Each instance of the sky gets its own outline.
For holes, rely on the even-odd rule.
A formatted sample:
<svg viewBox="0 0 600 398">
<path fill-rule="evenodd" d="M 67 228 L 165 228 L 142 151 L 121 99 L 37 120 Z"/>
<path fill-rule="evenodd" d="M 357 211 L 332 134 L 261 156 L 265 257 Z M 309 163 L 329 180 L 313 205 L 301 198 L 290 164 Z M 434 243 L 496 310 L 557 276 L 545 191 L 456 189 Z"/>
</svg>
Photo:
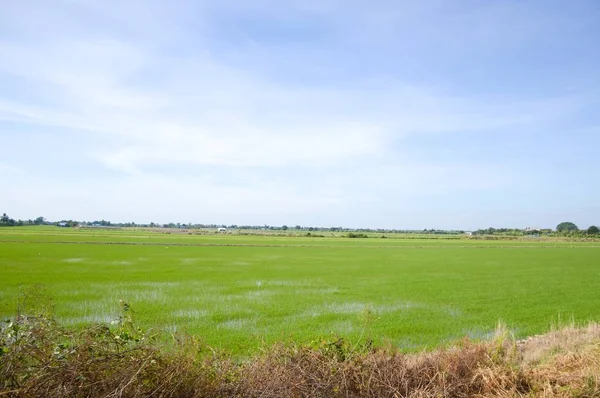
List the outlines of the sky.
<svg viewBox="0 0 600 398">
<path fill-rule="evenodd" d="M 600 50 L 600 3 L 596 0 L 406 0 L 359 1 L 349 0 L 195 0 L 0 0 L 0 211 L 12 217 L 133 222 L 327 226 L 415 229 L 473 229 L 490 227 L 553 228 L 562 221 L 573 221 L 581 228 L 600 224 Z"/>
</svg>

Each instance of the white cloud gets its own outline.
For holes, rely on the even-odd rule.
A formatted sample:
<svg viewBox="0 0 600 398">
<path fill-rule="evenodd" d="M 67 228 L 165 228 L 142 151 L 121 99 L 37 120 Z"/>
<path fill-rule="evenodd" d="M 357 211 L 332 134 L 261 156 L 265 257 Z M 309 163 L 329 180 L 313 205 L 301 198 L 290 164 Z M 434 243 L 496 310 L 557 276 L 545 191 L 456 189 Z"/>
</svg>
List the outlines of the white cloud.
<svg viewBox="0 0 600 398">
<path fill-rule="evenodd" d="M 54 126 L 124 137 L 109 151 L 88 151 L 96 158 L 111 167 L 129 172 L 140 171 L 145 164 L 184 161 L 203 164 L 251 166 L 296 164 L 311 161 L 328 163 L 363 155 L 384 155 L 391 142 L 407 134 L 496 130 L 501 127 L 530 125 L 557 115 L 556 109 L 569 109 L 570 102 L 561 100 L 543 100 L 530 103 L 492 102 L 482 103 L 477 99 L 453 97 L 425 88 L 408 85 L 394 78 L 374 80 L 357 80 L 345 86 L 319 87 L 271 82 L 268 77 L 254 74 L 229 64 L 211 53 L 208 47 L 195 48 L 192 54 L 174 55 L 132 35 L 125 38 L 107 38 L 82 30 L 82 25 L 65 18 L 76 14 L 71 6 L 62 16 L 54 10 L 48 16 L 64 22 L 63 29 L 81 29 L 84 36 L 74 39 L 49 31 L 45 40 L 0 41 L 1 72 L 8 76 L 18 76 L 36 85 L 41 101 L 20 101 L 0 96 L 0 119 Z M 112 8 L 83 3 L 106 18 L 123 23 L 124 15 L 118 17 Z M 140 16 L 142 20 L 158 22 L 156 12 Z M 265 12 L 272 4 L 259 2 L 252 6 Z M 12 13 L 16 19 L 27 19 L 23 8 Z M 301 7 L 314 11 L 315 4 L 294 4 L 290 8 Z M 216 11 L 208 7 L 201 7 L 200 18 Z M 203 45 L 205 39 L 194 37 L 190 45 Z M 324 13 L 338 3 L 321 6 Z M 170 16 L 182 18 L 181 14 L 171 11 Z M 160 3 L 151 3 L 150 10 L 159 7 Z M 145 34 L 149 26 L 138 26 Z"/>
<path fill-rule="evenodd" d="M 203 57 L 180 58 L 146 52 L 129 44 L 110 41 L 93 43 L 75 42 L 58 43 L 49 48 L 0 45 L 0 56 L 7 61 L 1 68 L 7 73 L 18 75 L 43 87 L 45 97 L 53 98 L 49 105 L 27 104 L 0 98 L 0 119 L 43 125 L 56 126 L 123 137 L 123 141 L 108 152 L 89 151 L 98 159 L 110 166 L 131 172 L 153 162 L 184 162 L 220 165 L 259 166 L 294 164 L 310 161 L 330 163 L 355 156 L 384 154 L 390 141 L 407 134 L 476 131 L 492 131 L 501 127 L 531 124 L 557 114 L 556 109 L 568 109 L 569 101 L 545 100 L 524 104 L 502 103 L 480 104 L 467 98 L 453 98 L 388 80 L 342 88 L 302 88 L 271 83 L 260 76 L 253 76 L 225 64 L 207 54 Z M 135 84 L 129 82 L 148 68 L 160 77 L 156 83 L 149 78 Z"/>
<path fill-rule="evenodd" d="M 13 165 L 2 162 L 0 162 L 0 176 L 5 177 L 11 176 L 12 177 L 17 176 L 22 177 L 27 174 L 26 170 L 20 167 L 13 166 Z"/>
<path fill-rule="evenodd" d="M 1 72 L 8 76 L 17 76 L 37 86 L 39 99 L 17 100 L 0 96 L 0 119 L 80 130 L 82 135 L 91 132 L 117 137 L 111 150 L 86 150 L 90 155 L 112 168 L 139 175 L 147 165 L 155 163 L 185 162 L 201 164 L 251 166 L 276 166 L 313 162 L 329 164 L 359 156 L 385 156 L 391 143 L 408 134 L 477 131 L 491 131 L 506 127 L 531 125 L 557 115 L 557 109 L 569 109 L 571 102 L 562 100 L 542 100 L 525 103 L 494 101 L 482 103 L 477 99 L 454 97 L 426 88 L 408 85 L 394 78 L 357 80 L 344 86 L 320 87 L 270 81 L 268 77 L 254 74 L 232 65 L 212 54 L 209 47 L 203 47 L 204 39 L 190 36 L 201 34 L 202 30 L 187 33 L 190 45 L 201 45 L 192 52 L 184 50 L 178 55 L 139 39 L 129 31 L 125 38 L 105 37 L 65 17 L 74 17 L 87 7 L 118 25 L 128 18 L 109 7 L 99 7 L 83 2 L 83 7 L 65 7 L 65 14 L 60 14 L 55 10 L 48 14 L 48 26 L 58 32 L 53 39 L 51 29 L 44 40 L 26 40 L 0 41 Z M 289 7 L 328 14 L 337 1 L 319 6 L 299 3 Z M 159 21 L 156 7 L 162 10 L 159 3 L 150 3 L 150 10 L 156 11 L 139 16 L 147 23 Z M 201 19 L 217 11 L 208 5 L 197 9 Z M 13 18 L 26 20 L 25 8 L 13 7 Z M 71 38 L 60 31 L 79 28 L 83 37 Z M 252 6 L 264 14 L 273 4 L 257 2 Z M 431 11 L 430 7 L 407 10 L 409 14 Z M 149 26 L 137 23 L 136 28 L 146 34 Z M 168 17 L 183 18 L 181 12 L 171 11 Z M 62 29 L 52 22 L 52 18 L 63 22 Z M 135 7 L 129 10 L 131 18 L 139 9 Z M 37 4 L 38 17 L 44 8 Z M 175 25 L 166 17 L 165 24 Z"/>
<path fill-rule="evenodd" d="M 435 81 L 415 83 L 398 74 L 380 74 L 346 70 L 345 60 L 388 50 L 398 55 L 419 45 L 435 51 L 471 48 L 480 49 L 491 43 L 502 43 L 503 21 L 511 19 L 520 8 L 506 9 L 495 20 L 487 5 L 464 14 L 440 1 L 413 3 L 381 2 L 367 9 L 358 2 L 327 1 L 323 2 L 185 2 L 137 1 L 124 3 L 84 1 L 75 3 L 57 0 L 56 4 L 15 2 L 0 5 L 0 82 L 8 87 L 0 93 L 0 120 L 21 126 L 18 132 L 1 131 L 9 140 L 32 126 L 40 130 L 50 126 L 57 139 L 47 151 L 70 150 L 105 168 L 107 179 L 90 184 L 77 181 L 77 188 L 63 176 L 53 176 L 43 195 L 48 205 L 73 210 L 73 217 L 85 218 L 85 208 L 110 208 L 124 219 L 160 215 L 167 222 L 173 203 L 179 211 L 210 208 L 213 215 L 242 217 L 246 214 L 329 214 L 390 200 L 409 206 L 417 195 L 499 190 L 520 184 L 514 169 L 445 159 L 417 160 L 411 156 L 410 139 L 419 136 L 436 137 L 467 133 L 503 135 L 543 129 L 573 113 L 580 105 L 580 97 L 540 97 L 500 98 L 484 91 L 449 90 Z M 273 43 L 260 43 L 260 37 L 249 36 L 237 42 L 219 35 L 219 22 L 228 16 L 255 18 L 255 23 L 284 21 L 298 12 L 329 21 L 324 31 L 326 46 L 316 49 L 277 43 L 277 34 L 271 36 Z M 552 18 L 543 18 L 528 29 L 521 18 L 509 41 L 517 46 L 522 38 L 538 36 Z M 321 80 L 302 79 L 303 69 L 322 66 Z M 17 168 L 0 164 L 0 173 L 13 175 Z M 17 198 L 27 191 L 13 191 L 12 205 L 19 206 Z M 428 26 L 421 26 L 420 18 L 436 16 Z M 462 25 L 464 21 L 474 24 L 475 35 Z M 338 44 L 349 52 L 339 59 Z M 75 144 L 70 141 L 73 135 L 83 138 Z M 450 17 L 438 11 L 450 7 Z M 330 49 L 334 55 L 321 65 Z M 359 66 L 377 62 L 366 58 Z M 126 198 L 111 193 L 128 191 Z M 41 199 L 35 208 L 46 206 Z"/>
</svg>

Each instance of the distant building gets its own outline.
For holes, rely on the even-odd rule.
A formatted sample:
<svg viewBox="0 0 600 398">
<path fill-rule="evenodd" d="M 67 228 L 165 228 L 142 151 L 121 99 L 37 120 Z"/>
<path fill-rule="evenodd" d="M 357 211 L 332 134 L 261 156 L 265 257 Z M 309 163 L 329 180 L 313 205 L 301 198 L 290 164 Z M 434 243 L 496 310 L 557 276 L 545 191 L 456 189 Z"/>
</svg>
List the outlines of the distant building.
<svg viewBox="0 0 600 398">
<path fill-rule="evenodd" d="M 221 227 L 219 229 L 218 227 L 218 232 L 221 233 L 225 233 L 227 232 L 227 228 Z"/>
</svg>

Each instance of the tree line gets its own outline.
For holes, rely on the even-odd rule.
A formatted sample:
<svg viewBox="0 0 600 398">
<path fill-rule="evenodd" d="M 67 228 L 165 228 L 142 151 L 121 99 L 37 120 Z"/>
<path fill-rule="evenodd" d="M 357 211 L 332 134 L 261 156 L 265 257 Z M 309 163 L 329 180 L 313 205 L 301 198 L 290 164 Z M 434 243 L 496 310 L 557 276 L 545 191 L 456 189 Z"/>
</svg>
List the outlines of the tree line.
<svg viewBox="0 0 600 398">
<path fill-rule="evenodd" d="M 586 229 L 581 230 L 574 222 L 566 221 L 558 224 L 555 230 L 551 229 L 543 229 L 531 228 L 521 229 L 499 228 L 497 229 L 492 227 L 485 229 L 480 229 L 472 233 L 475 235 L 497 235 L 512 236 L 541 235 L 575 236 L 586 235 L 596 235 L 600 234 L 600 227 L 593 225 Z"/>
<path fill-rule="evenodd" d="M 462 230 L 426 229 L 421 230 L 403 229 L 383 229 L 332 227 L 318 227 L 297 225 L 293 226 L 249 225 L 238 225 L 187 223 L 157 223 L 113 222 L 105 220 L 84 221 L 64 220 L 51 222 L 40 216 L 34 219 L 22 220 L 15 220 L 4 213 L 0 219 L 0 227 L 38 225 L 54 225 L 66 227 L 82 226 L 87 227 L 122 227 L 162 228 L 207 229 L 213 229 L 222 228 L 248 230 L 279 231 L 287 231 L 292 230 L 306 232 L 337 232 L 362 234 L 367 233 L 391 233 L 414 234 L 452 235 L 468 233 Z M 479 229 L 471 233 L 475 235 L 524 236 L 529 235 L 554 235 L 565 236 L 600 235 L 600 227 L 593 225 L 581 231 L 576 224 L 567 220 L 557 225 L 555 230 L 547 229 L 527 228 L 523 229 L 515 228 L 493 228 Z"/>
<path fill-rule="evenodd" d="M 44 217 L 39 217 L 33 220 L 29 219 L 30 220 L 16 220 L 10 217 L 5 213 L 4 212 L 2 216 L 0 219 L 0 226 L 13 226 L 36 225 L 40 225 L 44 224 L 45 220 Z"/>
</svg>

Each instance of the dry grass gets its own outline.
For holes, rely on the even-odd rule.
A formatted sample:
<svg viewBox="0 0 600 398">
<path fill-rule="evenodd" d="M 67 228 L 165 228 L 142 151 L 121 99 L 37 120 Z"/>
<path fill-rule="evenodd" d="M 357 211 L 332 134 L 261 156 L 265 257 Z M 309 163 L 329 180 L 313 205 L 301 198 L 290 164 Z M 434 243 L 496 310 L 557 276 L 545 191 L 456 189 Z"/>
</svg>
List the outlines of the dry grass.
<svg viewBox="0 0 600 398">
<path fill-rule="evenodd" d="M 517 344 L 519 348 L 521 366 L 528 371 L 531 378 L 537 381 L 541 396 L 562 396 L 600 397 L 600 325 L 592 323 L 584 327 L 576 327 L 572 325 L 560 328 L 543 335 L 531 337 Z"/>
<path fill-rule="evenodd" d="M 501 328 L 493 340 L 485 342 L 460 341 L 452 348 L 417 354 L 404 354 L 395 349 L 352 345 L 342 339 L 330 342 L 322 342 L 311 347 L 278 345 L 247 361 L 235 362 L 225 356 L 207 353 L 206 349 L 191 338 L 178 340 L 168 348 L 137 328 L 125 317 L 117 327 L 94 326 L 82 331 L 66 330 L 46 316 L 20 316 L 2 327 L 0 338 L 0 397 L 306 397 L 515 397 L 600 397 L 600 325 L 594 324 L 580 328 L 570 326 L 517 343 Z"/>
</svg>

